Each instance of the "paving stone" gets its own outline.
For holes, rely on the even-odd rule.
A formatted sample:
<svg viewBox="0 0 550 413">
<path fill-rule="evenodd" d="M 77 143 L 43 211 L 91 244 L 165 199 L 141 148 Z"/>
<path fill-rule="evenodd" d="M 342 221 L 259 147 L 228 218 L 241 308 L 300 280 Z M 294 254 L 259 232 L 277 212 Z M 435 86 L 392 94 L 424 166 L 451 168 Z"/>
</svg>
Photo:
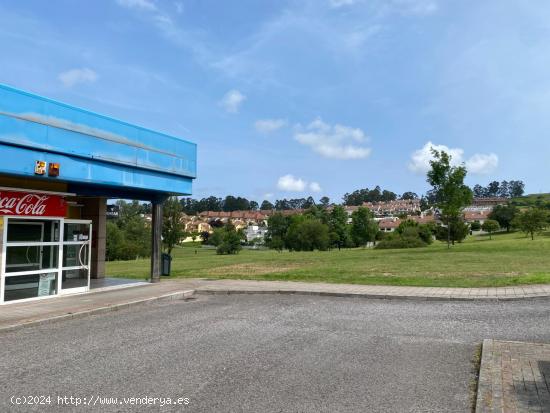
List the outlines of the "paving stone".
<svg viewBox="0 0 550 413">
<path fill-rule="evenodd" d="M 516 412 L 520 413 L 529 412 L 550 412 L 550 344 L 513 342 L 493 340 L 484 340 L 477 397 L 476 413 L 493 412 Z"/>
</svg>

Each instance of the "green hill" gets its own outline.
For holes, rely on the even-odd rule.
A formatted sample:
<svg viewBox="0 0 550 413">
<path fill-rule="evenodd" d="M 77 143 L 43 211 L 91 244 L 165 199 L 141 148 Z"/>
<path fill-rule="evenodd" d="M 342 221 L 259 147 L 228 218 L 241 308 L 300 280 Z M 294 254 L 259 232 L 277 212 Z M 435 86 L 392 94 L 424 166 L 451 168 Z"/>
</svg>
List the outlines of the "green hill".
<svg viewBox="0 0 550 413">
<path fill-rule="evenodd" d="M 514 198 L 511 201 L 511 203 L 517 206 L 524 207 L 542 206 L 546 206 L 550 205 L 550 193 L 541 193 L 537 194 L 531 194 L 520 197 Z"/>
</svg>

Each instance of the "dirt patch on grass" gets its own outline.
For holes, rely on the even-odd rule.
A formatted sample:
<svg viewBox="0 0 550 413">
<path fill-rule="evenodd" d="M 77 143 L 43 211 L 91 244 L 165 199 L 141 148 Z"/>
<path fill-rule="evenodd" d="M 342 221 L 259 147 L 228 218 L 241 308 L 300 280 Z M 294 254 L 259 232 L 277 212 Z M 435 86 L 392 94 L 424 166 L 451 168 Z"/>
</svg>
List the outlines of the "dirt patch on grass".
<svg viewBox="0 0 550 413">
<path fill-rule="evenodd" d="M 302 267 L 301 265 L 291 264 L 276 264 L 266 263 L 262 264 L 258 263 L 246 263 L 242 264 L 237 264 L 213 268 L 206 271 L 210 275 L 216 275 L 220 276 L 227 275 L 255 275 L 277 273 L 282 273 Z"/>
</svg>

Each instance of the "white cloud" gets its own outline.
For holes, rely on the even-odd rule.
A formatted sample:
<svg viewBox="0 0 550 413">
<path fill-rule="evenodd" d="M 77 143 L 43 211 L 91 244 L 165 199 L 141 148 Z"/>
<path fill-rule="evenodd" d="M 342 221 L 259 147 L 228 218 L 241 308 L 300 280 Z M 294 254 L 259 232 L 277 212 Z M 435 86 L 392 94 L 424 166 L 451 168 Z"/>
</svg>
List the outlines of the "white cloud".
<svg viewBox="0 0 550 413">
<path fill-rule="evenodd" d="M 307 185 L 307 182 L 299 178 L 295 178 L 292 174 L 288 174 L 283 176 L 278 179 L 277 186 L 278 190 L 293 192 L 300 192 L 304 191 Z"/>
<path fill-rule="evenodd" d="M 322 190 L 319 184 L 320 183 L 315 182 L 311 182 L 309 185 L 310 190 L 313 192 L 321 192 Z"/>
<path fill-rule="evenodd" d="M 150 11 L 154 11 L 157 10 L 155 3 L 149 0 L 116 0 L 117 3 L 121 6 L 128 8 L 134 9 L 138 9 Z"/>
<path fill-rule="evenodd" d="M 256 121 L 254 125 L 256 130 L 261 133 L 265 133 L 265 134 L 274 132 L 286 126 L 287 125 L 287 121 L 283 119 L 262 119 Z"/>
<path fill-rule="evenodd" d="M 447 153 L 451 156 L 451 165 L 457 166 L 464 162 L 469 173 L 476 174 L 488 174 L 494 171 L 498 165 L 498 157 L 495 153 L 487 154 L 475 154 L 466 160 L 464 158 L 464 150 L 459 148 L 450 148 L 445 145 L 437 145 L 429 141 L 420 149 L 415 151 L 411 156 L 411 160 L 408 166 L 411 171 L 419 174 L 426 173 L 430 168 L 430 162 L 433 158 L 431 150 L 443 151 Z"/>
<path fill-rule="evenodd" d="M 368 139 L 364 132 L 360 129 L 336 124 L 332 126 L 317 118 L 304 129 L 298 124 L 294 138 L 301 144 L 311 147 L 312 150 L 326 158 L 341 159 L 362 159 L 368 157 L 372 150 L 364 145 Z"/>
<path fill-rule="evenodd" d="M 474 155 L 466 161 L 466 166 L 468 171 L 474 174 L 488 174 L 492 172 L 497 168 L 498 164 L 498 156 L 493 153 L 489 154 L 476 154 Z"/>
<path fill-rule="evenodd" d="M 227 112 L 232 113 L 238 113 L 240 107 L 242 103 L 246 100 L 246 96 L 237 90 L 231 90 L 226 93 L 220 102 L 220 104 Z"/>
<path fill-rule="evenodd" d="M 322 191 L 321 187 L 319 183 L 313 181 L 309 183 L 309 182 L 303 179 L 294 177 L 292 174 L 288 174 L 279 178 L 277 184 L 277 188 L 282 191 L 293 192 L 303 192 L 308 189 L 312 192 L 320 192 Z"/>
<path fill-rule="evenodd" d="M 76 69 L 73 69 L 63 72 L 58 75 L 58 79 L 62 82 L 65 87 L 71 87 L 79 83 L 92 83 L 96 81 L 98 77 L 96 72 L 88 68 L 80 68 Z"/>
</svg>

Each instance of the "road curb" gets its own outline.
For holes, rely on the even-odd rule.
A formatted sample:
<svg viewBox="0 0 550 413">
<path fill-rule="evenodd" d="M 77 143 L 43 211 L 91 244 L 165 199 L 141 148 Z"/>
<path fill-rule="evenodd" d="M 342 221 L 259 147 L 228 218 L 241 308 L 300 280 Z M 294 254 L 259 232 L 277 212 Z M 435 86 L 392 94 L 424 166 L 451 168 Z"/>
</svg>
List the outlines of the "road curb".
<svg viewBox="0 0 550 413">
<path fill-rule="evenodd" d="M 0 333 L 11 332 L 24 328 L 29 327 L 49 324 L 70 319 L 77 319 L 93 315 L 108 313 L 150 303 L 162 301 L 183 300 L 187 300 L 191 298 L 195 295 L 195 290 L 182 290 L 176 292 L 130 301 L 124 302 L 72 313 L 68 313 L 56 316 L 48 317 L 43 319 L 9 325 L 4 327 L 0 327 Z"/>
<path fill-rule="evenodd" d="M 261 294 L 298 295 L 328 296 L 332 297 L 389 300 L 420 301 L 437 301 L 442 302 L 465 301 L 471 302 L 475 301 L 486 302 L 501 302 L 531 300 L 550 300 L 550 295 L 534 295 L 501 297 L 487 296 L 434 296 L 387 294 L 357 293 L 332 292 L 328 291 L 287 290 L 249 290 L 227 289 L 201 289 L 199 286 L 195 291 L 196 294 L 210 295 Z"/>
</svg>

